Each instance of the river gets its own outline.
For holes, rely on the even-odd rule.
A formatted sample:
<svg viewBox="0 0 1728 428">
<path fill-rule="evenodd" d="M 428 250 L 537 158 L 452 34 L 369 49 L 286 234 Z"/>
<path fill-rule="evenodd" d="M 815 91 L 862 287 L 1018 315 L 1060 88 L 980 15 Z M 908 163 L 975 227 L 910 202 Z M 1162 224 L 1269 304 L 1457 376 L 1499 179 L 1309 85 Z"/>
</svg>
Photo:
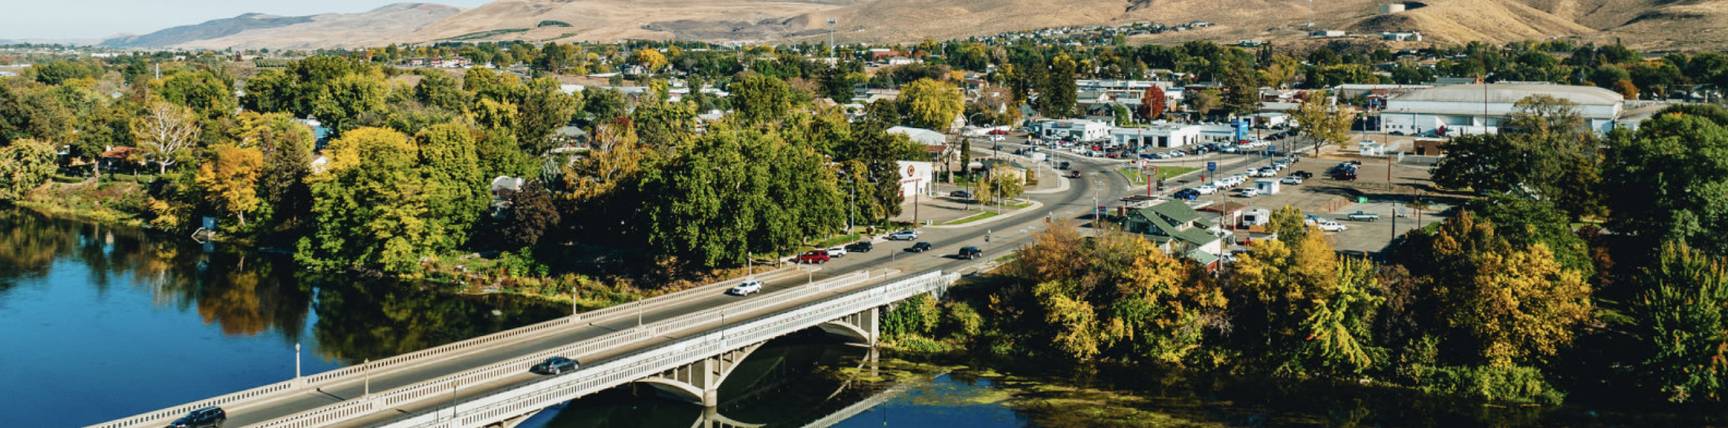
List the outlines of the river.
<svg viewBox="0 0 1728 428">
<path fill-rule="evenodd" d="M 40 216 L 29 212 L 0 210 L 0 427 L 59 427 L 89 424 L 292 378 L 298 344 L 300 371 L 307 375 L 561 316 L 565 307 L 505 296 L 456 296 L 397 282 L 317 278 L 298 273 L 289 257 Z M 628 384 L 541 412 L 523 423 L 526 428 L 613 427 L 686 427 L 704 421 L 739 426 L 952 427 L 1037 426 L 1434 426 L 1721 425 L 1728 419 L 1721 408 L 1691 413 L 1599 411 L 1583 407 L 1537 408 L 1489 406 L 1424 397 L 1412 393 L 1341 386 L 1183 376 L 1142 369 L 1112 368 L 1081 370 L 970 361 L 910 362 L 865 350 L 813 331 L 774 340 L 750 356 L 720 389 L 721 405 L 709 410 L 663 398 L 650 387 Z"/>
</svg>

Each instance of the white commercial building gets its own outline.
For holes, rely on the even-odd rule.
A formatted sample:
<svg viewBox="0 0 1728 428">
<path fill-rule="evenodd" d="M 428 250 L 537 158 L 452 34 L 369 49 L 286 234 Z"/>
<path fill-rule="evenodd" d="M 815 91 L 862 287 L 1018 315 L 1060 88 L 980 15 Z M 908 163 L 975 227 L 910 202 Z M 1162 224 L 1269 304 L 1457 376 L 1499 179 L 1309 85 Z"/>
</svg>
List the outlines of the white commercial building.
<svg viewBox="0 0 1728 428">
<path fill-rule="evenodd" d="M 1196 125 L 1159 122 L 1140 128 L 1113 128 L 1109 131 L 1111 144 L 1118 146 L 1139 148 L 1143 147 L 1176 148 L 1201 143 L 1201 127 Z"/>
<path fill-rule="evenodd" d="M 1109 136 L 1110 126 L 1102 122 L 1078 119 L 1045 119 L 1031 123 L 1030 131 L 1041 138 L 1049 140 L 1060 139 L 1067 139 L 1082 142 L 1094 142 L 1106 140 Z"/>
<path fill-rule="evenodd" d="M 1517 102 L 1531 96 L 1545 95 L 1572 102 L 1590 129 L 1600 133 L 1606 133 L 1613 128 L 1622 111 L 1624 100 L 1619 93 L 1596 87 L 1560 85 L 1537 83 L 1495 83 L 1440 86 L 1413 91 L 1390 98 L 1381 116 L 1385 131 L 1398 135 L 1440 135 L 1444 136 L 1498 132 L 1502 122 L 1514 111 Z"/>
<path fill-rule="evenodd" d="M 899 195 L 910 201 L 914 195 L 930 195 L 930 187 L 935 181 L 934 163 L 930 162 L 908 161 L 898 161 L 897 165 L 901 175 Z"/>
<path fill-rule="evenodd" d="M 913 142 L 926 146 L 946 146 L 946 136 L 939 132 L 927 129 L 901 126 L 894 126 L 885 131 L 890 134 L 906 135 Z"/>
</svg>

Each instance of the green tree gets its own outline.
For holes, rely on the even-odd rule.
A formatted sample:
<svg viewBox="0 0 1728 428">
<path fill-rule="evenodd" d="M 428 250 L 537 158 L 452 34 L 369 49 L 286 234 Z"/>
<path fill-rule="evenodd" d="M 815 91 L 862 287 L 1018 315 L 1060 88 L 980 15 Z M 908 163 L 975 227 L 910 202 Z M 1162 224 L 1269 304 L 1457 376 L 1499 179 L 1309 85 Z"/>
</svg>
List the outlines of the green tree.
<svg viewBox="0 0 1728 428">
<path fill-rule="evenodd" d="M 1711 115 L 1670 110 L 1647 122 L 1635 133 L 1623 132 L 1610 139 L 1604 175 L 1605 196 L 1610 214 L 1608 228 L 1631 237 L 1635 251 L 1653 255 L 1663 242 L 1684 242 L 1712 254 L 1728 254 L 1728 236 L 1720 232 L 1728 229 L 1728 190 L 1728 153 L 1728 124 L 1715 121 L 1709 117 L 1728 117 L 1728 114 Z M 1720 113 L 1720 108 L 1706 108 L 1699 111 L 1716 110 Z"/>
<path fill-rule="evenodd" d="M 941 131 L 947 131 L 955 119 L 964 110 L 964 102 L 961 90 L 949 83 L 928 79 L 920 79 L 901 88 L 900 101 L 906 105 L 913 123 L 919 127 Z"/>
<path fill-rule="evenodd" d="M 246 109 L 259 112 L 268 113 L 287 112 L 298 113 L 303 111 L 297 109 L 298 90 L 297 83 L 294 76 L 280 69 L 268 69 L 262 71 L 245 81 L 245 94 L 239 101 Z"/>
<path fill-rule="evenodd" d="M 738 116 L 749 123 L 769 123 L 784 117 L 793 107 L 791 88 L 783 80 L 754 72 L 745 72 L 737 76 L 730 87 L 732 94 L 731 99 Z"/>
<path fill-rule="evenodd" d="M 543 77 L 530 82 L 524 90 L 516 131 L 518 140 L 530 153 L 543 153 L 552 148 L 550 138 L 555 130 L 568 124 L 583 107 L 579 95 L 570 95 L 563 93 L 557 80 L 549 77 Z"/>
<path fill-rule="evenodd" d="M 1240 67 L 1232 67 L 1225 73 L 1223 83 L 1225 88 L 1224 99 L 1224 107 L 1232 113 L 1241 117 L 1258 111 L 1259 105 L 1259 80 L 1250 67 L 1242 66 Z"/>
<path fill-rule="evenodd" d="M 1303 135 L 1315 142 L 1315 152 L 1317 156 L 1320 147 L 1328 144 L 1339 145 L 1349 141 L 1349 130 L 1355 113 L 1347 108 L 1331 105 L 1328 101 L 1328 94 L 1324 91 L 1310 91 L 1291 118 L 1296 120 Z"/>
<path fill-rule="evenodd" d="M 1218 90 L 1209 88 L 1185 94 L 1185 98 L 1189 109 L 1197 118 L 1209 115 L 1223 104 L 1222 97 Z"/>
<path fill-rule="evenodd" d="M 471 95 L 465 92 L 455 78 L 445 73 L 436 71 L 418 73 L 422 78 L 416 85 L 414 89 L 415 99 L 425 105 L 439 108 L 455 112 L 465 112 Z"/>
<path fill-rule="evenodd" d="M 234 93 L 227 82 L 207 70 L 190 70 L 176 73 L 162 80 L 159 94 L 167 101 L 190 108 L 202 118 L 213 119 L 235 114 L 239 104 Z"/>
<path fill-rule="evenodd" d="M 29 191 L 44 183 L 55 171 L 55 150 L 48 144 L 31 139 L 19 139 L 0 147 L 0 201 L 13 201 L 22 199 Z"/>
<path fill-rule="evenodd" d="M 422 257 L 431 255 L 429 241 L 435 239 L 433 227 L 427 220 L 430 208 L 424 195 L 430 186 L 415 167 L 419 156 L 417 149 L 407 136 L 392 130 L 376 128 L 358 128 L 332 142 L 326 151 L 329 161 L 326 172 L 309 177 L 314 203 L 315 226 L 312 235 L 299 239 L 295 259 L 311 269 L 324 271 L 359 270 L 405 275 L 413 272 Z"/>
<path fill-rule="evenodd" d="M 1046 116 L 1060 118 L 1072 117 L 1080 113 L 1077 110 L 1077 84 L 1075 80 L 1078 65 L 1074 59 L 1066 54 L 1059 54 L 1050 61 L 1049 71 L 1043 84 L 1039 88 L 1039 110 Z"/>
<path fill-rule="evenodd" d="M 22 84 L 0 81 L 0 143 L 23 138 L 30 138 L 53 143 L 65 143 L 72 139 L 73 124 L 77 122 L 66 107 L 48 93 L 45 88 L 32 84 Z"/>
<path fill-rule="evenodd" d="M 420 244 L 434 251 L 448 251 L 461 245 L 466 241 L 472 226 L 490 203 L 488 181 L 482 174 L 475 145 L 475 131 L 464 125 L 451 123 L 433 126 L 423 130 L 415 136 L 418 158 L 416 170 L 424 176 L 424 187 L 420 196 L 425 201 L 427 210 L 428 240 Z"/>
<path fill-rule="evenodd" d="M 1728 395 L 1728 259 L 1710 256 L 1681 244 L 1664 246 L 1656 265 L 1646 268 L 1639 280 L 1647 290 L 1635 303 L 1636 335 L 1641 342 L 1644 355 L 1640 368 L 1649 385 L 1671 402 L 1720 402 Z"/>
<path fill-rule="evenodd" d="M 309 217 L 312 204 L 310 190 L 305 181 L 311 170 L 312 155 L 315 143 L 311 129 L 296 120 L 287 113 L 271 113 L 251 119 L 256 122 L 242 138 L 242 145 L 260 148 L 262 152 L 263 164 L 258 179 L 258 192 L 262 200 L 263 211 L 269 214 L 268 222 L 275 233 L 296 233 Z"/>
<path fill-rule="evenodd" d="M 331 130 L 333 135 L 339 136 L 349 130 L 359 127 L 361 115 L 385 112 L 387 90 L 378 76 L 361 74 L 349 74 L 336 79 L 319 91 L 312 103 L 312 113 Z"/>
</svg>

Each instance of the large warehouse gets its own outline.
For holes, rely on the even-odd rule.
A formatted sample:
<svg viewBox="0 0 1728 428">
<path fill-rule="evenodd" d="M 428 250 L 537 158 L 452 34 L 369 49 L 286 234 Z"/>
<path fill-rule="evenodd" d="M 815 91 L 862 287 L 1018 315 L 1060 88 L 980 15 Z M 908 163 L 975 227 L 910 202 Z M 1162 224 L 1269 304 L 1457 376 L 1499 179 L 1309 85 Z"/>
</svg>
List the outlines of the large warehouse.
<svg viewBox="0 0 1728 428">
<path fill-rule="evenodd" d="M 1515 110 L 1515 103 L 1530 96 L 1545 95 L 1571 101 L 1592 130 L 1604 134 L 1613 128 L 1622 111 L 1623 97 L 1615 92 L 1597 87 L 1561 85 L 1537 83 L 1495 83 L 1450 85 L 1417 90 L 1390 98 L 1381 117 L 1387 132 L 1402 135 L 1459 135 L 1497 132 L 1502 121 Z"/>
</svg>

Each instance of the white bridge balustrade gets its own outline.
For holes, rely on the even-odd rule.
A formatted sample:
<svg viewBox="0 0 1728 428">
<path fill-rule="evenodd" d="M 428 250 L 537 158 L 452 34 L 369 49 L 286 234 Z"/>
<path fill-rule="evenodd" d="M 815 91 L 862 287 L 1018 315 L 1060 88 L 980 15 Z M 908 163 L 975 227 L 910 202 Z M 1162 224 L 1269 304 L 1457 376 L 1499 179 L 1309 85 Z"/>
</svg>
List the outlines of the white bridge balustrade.
<svg viewBox="0 0 1728 428">
<path fill-rule="evenodd" d="M 442 406 L 380 425 L 386 427 L 479 427 L 500 423 L 561 403 L 631 382 L 646 382 L 652 385 L 668 384 L 665 375 L 693 365 L 718 356 L 743 355 L 771 339 L 863 313 L 923 293 L 939 292 L 959 276 L 937 271 L 802 305 L 770 315 L 730 325 L 591 365 L 573 373 L 500 390 L 485 396 Z M 351 412 L 371 412 L 343 408 L 344 403 L 293 417 L 294 421 L 271 422 L 264 427 L 311 427 L 298 423 L 342 419 Z M 425 394 L 431 399 L 449 391 L 448 387 L 433 383 Z M 801 291 L 806 294 L 824 292 L 821 288 Z M 705 311 L 691 315 L 719 316 Z M 747 310 L 742 308 L 725 308 L 729 312 Z M 513 368 L 525 371 L 527 365 Z"/>
<path fill-rule="evenodd" d="M 231 407 L 273 400 L 340 383 L 362 382 L 365 376 L 378 376 L 394 371 L 464 355 L 480 350 L 538 338 L 557 331 L 605 321 L 633 317 L 640 313 L 709 296 L 731 286 L 733 281 L 723 281 L 630 304 L 620 305 L 582 313 L 421 350 L 359 365 L 351 366 L 157 410 L 89 426 L 95 428 L 159 427 L 195 409 L 213 406 Z M 867 274 L 861 272 L 816 283 L 833 287 L 854 284 L 867 278 Z"/>
</svg>

